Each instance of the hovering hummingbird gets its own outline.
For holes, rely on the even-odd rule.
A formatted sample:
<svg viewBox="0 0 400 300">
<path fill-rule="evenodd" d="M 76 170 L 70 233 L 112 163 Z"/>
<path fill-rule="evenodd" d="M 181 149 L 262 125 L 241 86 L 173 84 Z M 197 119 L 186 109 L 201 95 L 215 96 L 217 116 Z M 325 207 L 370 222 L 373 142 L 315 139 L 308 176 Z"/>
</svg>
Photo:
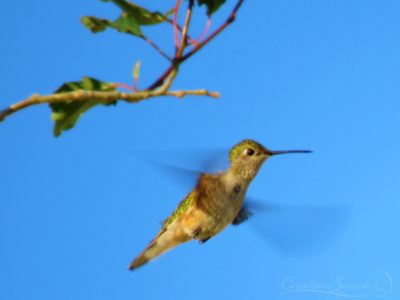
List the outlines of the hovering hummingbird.
<svg viewBox="0 0 400 300">
<path fill-rule="evenodd" d="M 199 178 L 196 186 L 180 203 L 176 209 L 163 223 L 161 230 L 142 253 L 130 264 L 129 269 L 133 270 L 139 267 L 168 250 L 182 243 L 195 239 L 203 243 L 220 232 L 230 224 L 237 225 L 246 220 L 250 214 L 243 205 L 247 189 L 262 165 L 269 158 L 275 155 L 293 153 L 310 153 L 310 150 L 297 150 L 273 151 L 252 140 L 246 139 L 232 147 L 229 154 L 230 167 L 225 171 L 214 174 L 202 174 Z"/>
</svg>

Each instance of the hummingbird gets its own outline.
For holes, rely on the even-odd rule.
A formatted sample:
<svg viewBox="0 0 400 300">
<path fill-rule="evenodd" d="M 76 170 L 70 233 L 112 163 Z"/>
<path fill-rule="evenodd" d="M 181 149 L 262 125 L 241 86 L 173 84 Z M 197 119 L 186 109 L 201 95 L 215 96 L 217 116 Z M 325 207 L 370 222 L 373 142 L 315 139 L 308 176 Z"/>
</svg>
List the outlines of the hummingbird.
<svg viewBox="0 0 400 300">
<path fill-rule="evenodd" d="M 270 150 L 254 140 L 246 139 L 233 146 L 229 153 L 229 166 L 227 170 L 212 174 L 205 173 L 201 174 L 194 189 L 181 201 L 175 211 L 163 222 L 161 230 L 145 249 L 130 264 L 129 269 L 134 270 L 167 251 L 183 243 L 193 240 L 197 240 L 203 243 L 216 235 L 230 224 L 237 225 L 248 219 L 251 214 L 243 205 L 248 187 L 265 161 L 271 157 L 277 155 L 293 153 L 308 153 L 313 152 L 308 150 L 292 150 L 274 151 Z"/>
</svg>

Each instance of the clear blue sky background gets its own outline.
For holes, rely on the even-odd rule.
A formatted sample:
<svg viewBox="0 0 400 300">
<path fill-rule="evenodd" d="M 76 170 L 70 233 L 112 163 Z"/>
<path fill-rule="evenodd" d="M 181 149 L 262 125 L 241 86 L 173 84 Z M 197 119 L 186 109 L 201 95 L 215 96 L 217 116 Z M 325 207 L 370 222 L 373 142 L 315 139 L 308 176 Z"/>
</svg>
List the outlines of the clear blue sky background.
<svg viewBox="0 0 400 300">
<path fill-rule="evenodd" d="M 178 89 L 206 88 L 221 92 L 221 100 L 190 97 L 181 100 L 162 98 L 135 105 L 120 104 L 110 108 L 98 107 L 84 116 L 75 129 L 56 139 L 51 135 L 52 125 L 48 106 L 32 107 L 15 115 L 0 125 L 1 148 L 0 157 L 0 299 L 22 299 L 330 299 L 361 296 L 365 299 L 399 299 L 400 273 L 399 253 L 400 147 L 400 1 L 345 0 L 315 1 L 246 1 L 235 23 L 215 41 L 184 65 L 174 85 Z M 77 80 L 86 75 L 104 80 L 131 83 L 131 70 L 136 60 L 142 60 L 141 87 L 151 83 L 168 64 L 142 41 L 110 31 L 94 36 L 78 23 L 81 15 L 116 16 L 119 12 L 112 5 L 98 1 L 76 1 L 16 0 L 0 2 L 0 55 L 0 103 L 3 108 L 34 93 L 52 93 L 62 82 Z M 147 164 L 145 160 L 174 161 L 188 168 L 196 166 L 198 149 L 230 147 L 244 138 L 252 138 L 273 149 L 305 148 L 315 150 L 314 154 L 275 157 L 266 163 L 249 190 L 251 196 L 285 207 L 275 212 L 262 212 L 238 228 L 229 228 L 202 246 L 194 241 L 177 248 L 135 272 L 129 272 L 126 267 L 159 230 L 161 222 L 192 187 L 175 186 L 174 178 Z M 153 38 L 164 46 L 171 42 L 172 34 L 168 28 L 162 37 Z M 229 11 L 227 6 L 216 15 L 213 29 Z M 162 1 L 140 1 L 142 5 L 157 7 Z M 172 7 L 173 0 L 162 4 L 163 8 Z M 204 18 L 197 16 L 197 21 L 203 25 Z M 201 24 L 192 35 L 198 35 Z"/>
</svg>

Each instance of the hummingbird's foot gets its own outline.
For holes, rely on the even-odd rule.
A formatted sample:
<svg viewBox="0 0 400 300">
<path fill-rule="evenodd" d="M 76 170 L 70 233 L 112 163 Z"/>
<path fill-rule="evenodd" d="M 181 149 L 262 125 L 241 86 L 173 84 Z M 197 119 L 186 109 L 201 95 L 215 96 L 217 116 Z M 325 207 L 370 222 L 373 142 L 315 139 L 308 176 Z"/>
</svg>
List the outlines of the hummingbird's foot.
<svg viewBox="0 0 400 300">
<path fill-rule="evenodd" d="M 253 213 L 246 208 L 244 207 L 242 207 L 239 212 L 237 216 L 236 216 L 232 222 L 232 225 L 238 225 L 244 222 L 250 218 L 253 214 Z"/>
<path fill-rule="evenodd" d="M 203 244 L 208 241 L 211 237 L 210 237 L 200 240 L 199 241 L 200 244 Z"/>
<path fill-rule="evenodd" d="M 199 240 L 199 243 L 203 244 L 204 243 L 210 239 L 212 237 L 200 238 L 200 237 L 203 232 L 202 232 L 201 228 L 197 228 L 194 232 L 193 230 L 192 236 L 194 240 L 195 239 Z"/>
</svg>

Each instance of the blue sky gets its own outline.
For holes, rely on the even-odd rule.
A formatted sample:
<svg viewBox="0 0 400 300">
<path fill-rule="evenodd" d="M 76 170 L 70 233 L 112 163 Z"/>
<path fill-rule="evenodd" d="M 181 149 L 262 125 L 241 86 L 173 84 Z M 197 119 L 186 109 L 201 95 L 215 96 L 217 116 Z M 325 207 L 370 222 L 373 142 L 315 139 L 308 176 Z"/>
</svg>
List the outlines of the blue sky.
<svg viewBox="0 0 400 300">
<path fill-rule="evenodd" d="M 400 58 L 400 1 L 246 1 L 233 25 L 216 40 L 184 65 L 173 87 L 177 89 L 205 88 L 222 92 L 219 100 L 190 97 L 181 100 L 161 98 L 134 105 L 120 104 L 110 108 L 98 107 L 83 116 L 76 128 L 57 139 L 51 135 L 52 125 L 48 106 L 32 107 L 13 116 L 0 125 L 1 144 L 0 169 L 1 196 L 0 205 L 0 299 L 10 299 L 238 299 L 332 299 L 358 296 L 364 299 L 398 299 L 400 270 L 398 237 L 400 186 L 399 164 Z M 16 0 L 0 3 L 1 43 L 0 105 L 4 107 L 36 92 L 49 94 L 64 82 L 77 80 L 86 75 L 103 80 L 130 83 L 132 69 L 137 59 L 142 61 L 140 87 L 147 86 L 168 64 L 142 41 L 109 31 L 98 35 L 91 35 L 78 21 L 81 15 L 116 16 L 118 12 L 112 5 L 98 1 L 38 1 Z M 128 264 L 147 244 L 159 230 L 160 224 L 190 189 L 190 184 L 175 185 L 174 178 L 145 162 L 151 160 L 179 163 L 187 168 L 196 167 L 203 149 L 216 148 L 227 149 L 244 138 L 252 138 L 272 149 L 313 149 L 314 155 L 277 156 L 266 163 L 250 188 L 249 195 L 283 208 L 273 213 L 260 212 L 240 227 L 229 228 L 203 245 L 193 242 L 181 246 L 134 272 L 127 271 Z M 168 29 L 157 41 L 164 46 L 171 42 L 172 34 Z M 228 7 L 216 15 L 213 29 L 228 11 Z M 204 18 L 198 16 L 195 34 L 201 31 Z M 157 7 L 159 1 L 140 1 L 142 5 Z"/>
</svg>

